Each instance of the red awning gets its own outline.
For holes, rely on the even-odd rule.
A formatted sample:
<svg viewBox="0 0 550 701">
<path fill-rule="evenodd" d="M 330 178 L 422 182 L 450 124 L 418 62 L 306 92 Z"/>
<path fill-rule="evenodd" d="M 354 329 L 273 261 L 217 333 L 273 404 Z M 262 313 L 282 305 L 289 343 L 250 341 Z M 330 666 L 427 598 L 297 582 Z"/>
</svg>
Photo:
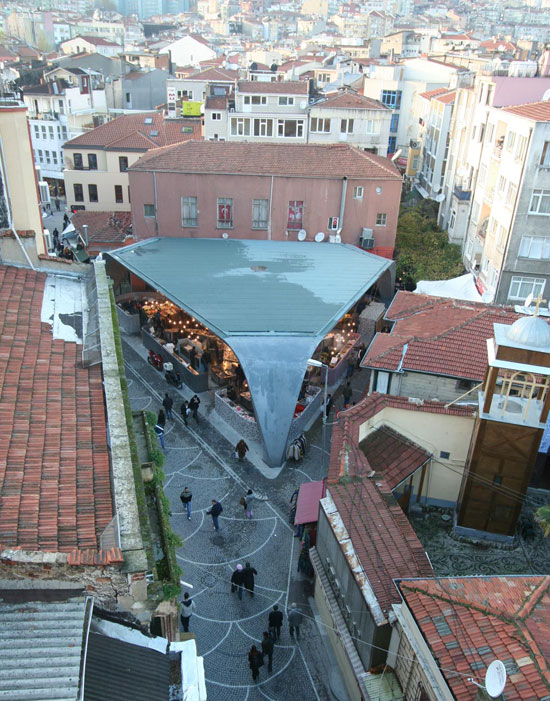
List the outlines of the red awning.
<svg viewBox="0 0 550 701">
<path fill-rule="evenodd" d="M 296 525 L 311 523 L 316 523 L 318 519 L 319 501 L 325 494 L 325 486 L 323 481 L 312 482 L 304 483 L 300 486 L 297 503 L 296 513 L 294 523 Z"/>
</svg>

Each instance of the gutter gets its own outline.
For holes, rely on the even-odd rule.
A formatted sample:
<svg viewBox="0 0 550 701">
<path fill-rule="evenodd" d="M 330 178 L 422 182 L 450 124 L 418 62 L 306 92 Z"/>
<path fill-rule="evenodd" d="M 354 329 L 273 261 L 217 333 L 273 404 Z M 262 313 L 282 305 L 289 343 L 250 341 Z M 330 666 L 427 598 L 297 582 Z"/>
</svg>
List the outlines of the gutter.
<svg viewBox="0 0 550 701">
<path fill-rule="evenodd" d="M 345 209 L 345 204 L 347 189 L 347 183 L 348 179 L 346 175 L 342 179 L 342 187 L 340 208 L 339 217 L 339 226 L 337 232 L 338 235 L 340 235 L 343 227 L 343 220 Z"/>
</svg>

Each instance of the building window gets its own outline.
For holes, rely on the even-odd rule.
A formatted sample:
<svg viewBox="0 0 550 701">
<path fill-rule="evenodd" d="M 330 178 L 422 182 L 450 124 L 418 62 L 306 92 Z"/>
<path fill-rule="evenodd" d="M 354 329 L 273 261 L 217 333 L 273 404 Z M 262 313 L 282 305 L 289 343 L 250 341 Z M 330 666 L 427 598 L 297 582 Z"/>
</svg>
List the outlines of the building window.
<svg viewBox="0 0 550 701">
<path fill-rule="evenodd" d="M 378 120 L 369 119 L 365 121 L 366 125 L 366 133 L 369 134 L 378 134 L 380 129 L 380 124 Z"/>
<path fill-rule="evenodd" d="M 38 158 L 39 162 L 41 162 L 43 158 L 43 155 L 42 150 L 38 149 L 37 154 L 38 152 Z"/>
<path fill-rule="evenodd" d="M 479 202 L 474 202 L 472 206 L 471 218 L 473 224 L 477 224 L 479 218 L 480 210 L 480 206 Z"/>
<path fill-rule="evenodd" d="M 155 205 L 153 204 L 144 204 L 144 216 L 149 218 L 153 218 L 156 216 Z"/>
<path fill-rule="evenodd" d="M 49 135 L 49 137 L 52 141 L 55 137 L 54 132 L 54 128 L 53 126 L 49 126 L 48 129 Z"/>
<path fill-rule="evenodd" d="M 61 128 L 62 132 L 62 136 L 65 141 L 68 137 L 68 130 L 66 126 L 62 126 Z"/>
<path fill-rule="evenodd" d="M 506 206 L 513 207 L 516 197 L 517 191 L 517 187 L 518 186 L 511 182 L 508 185 L 505 202 Z"/>
<path fill-rule="evenodd" d="M 131 102 L 131 93 L 127 92 L 126 91 L 125 96 L 126 104 L 130 104 Z"/>
<path fill-rule="evenodd" d="M 49 150 L 45 150 L 44 152 L 46 160 L 46 164 L 50 164 L 50 152 Z"/>
<path fill-rule="evenodd" d="M 83 188 L 82 184 L 75 184 L 73 185 L 74 193 L 74 198 L 76 202 L 82 202 L 84 201 Z"/>
<path fill-rule="evenodd" d="M 42 137 L 44 139 L 48 138 L 47 137 L 47 132 L 46 127 L 45 125 L 41 125 Z"/>
<path fill-rule="evenodd" d="M 342 133 L 348 134 L 353 133 L 354 121 L 353 119 L 341 119 L 340 130 L 341 134 Z"/>
<path fill-rule="evenodd" d="M 279 106 L 293 106 L 294 104 L 294 97 L 281 96 L 278 98 L 278 102 Z"/>
<path fill-rule="evenodd" d="M 128 168 L 128 158 L 123 156 L 119 157 L 119 168 L 120 172 L 126 172 Z"/>
<path fill-rule="evenodd" d="M 545 280 L 539 278 L 517 277 L 513 276 L 511 282 L 508 297 L 511 300 L 517 300 L 524 301 L 531 293 L 535 299 L 539 294 L 543 294 L 545 286 Z"/>
<path fill-rule="evenodd" d="M 269 203 L 268 199 L 253 199 L 252 208 L 252 229 L 267 229 L 268 225 L 268 207 Z"/>
<path fill-rule="evenodd" d="M 244 118 L 231 118 L 231 134 L 234 136 L 250 136 L 250 119 Z"/>
<path fill-rule="evenodd" d="M 182 214 L 182 228 L 190 227 L 194 227 L 198 226 L 197 196 L 186 196 L 181 198 Z"/>
<path fill-rule="evenodd" d="M 330 133 L 330 119 L 326 118 L 311 118 L 311 122 L 310 131 L 313 133 Z"/>
<path fill-rule="evenodd" d="M 303 225 L 303 211 L 304 205 L 303 201 L 289 201 L 287 229 L 301 229 Z"/>
<path fill-rule="evenodd" d="M 386 226 L 387 217 L 387 213 L 377 213 L 376 218 L 376 226 Z"/>
<path fill-rule="evenodd" d="M 217 198 L 217 224 L 218 228 L 227 228 L 233 226 L 233 202 L 232 198 Z"/>
<path fill-rule="evenodd" d="M 267 96 L 252 95 L 252 96 L 248 95 L 244 97 L 244 105 L 267 105 Z"/>
<path fill-rule="evenodd" d="M 222 114 L 219 112 L 212 112 L 211 115 L 211 120 L 216 121 L 220 121 L 222 118 Z"/>
<path fill-rule="evenodd" d="M 390 136 L 388 140 L 388 154 L 392 154 L 395 153 L 396 147 L 396 137 L 394 136 Z"/>
<path fill-rule="evenodd" d="M 355 186 L 353 192 L 353 199 L 363 199 L 364 193 L 364 187 L 360 186 Z"/>
<path fill-rule="evenodd" d="M 501 175 L 499 178 L 497 190 L 498 192 L 501 196 L 505 193 L 506 189 L 507 181 L 505 177 Z"/>
<path fill-rule="evenodd" d="M 487 165 L 485 164 L 481 164 L 480 167 L 478 177 L 478 183 L 481 187 L 485 184 L 487 173 Z"/>
<path fill-rule="evenodd" d="M 97 155 L 95 154 L 88 154 L 88 164 L 89 170 L 97 170 Z"/>
<path fill-rule="evenodd" d="M 516 133 L 512 131 L 508 131 L 506 137 L 505 143 L 505 147 L 506 151 L 511 152 L 509 153 L 513 152 L 514 147 L 516 138 Z"/>
<path fill-rule="evenodd" d="M 399 114 L 395 113 L 391 116 L 390 128 L 390 132 L 395 133 L 398 131 L 399 118 Z"/>
<path fill-rule="evenodd" d="M 267 137 L 271 137 L 273 134 L 273 121 L 274 120 L 270 119 L 257 118 L 253 120 L 254 130 L 254 136 Z"/>
<path fill-rule="evenodd" d="M 382 90 L 381 97 L 381 102 L 386 106 L 390 108 L 399 109 L 401 102 L 401 91 L 395 90 Z"/>
<path fill-rule="evenodd" d="M 543 146 L 543 148 L 539 164 L 540 166 L 550 168 L 550 141 L 546 141 Z"/>
<path fill-rule="evenodd" d="M 58 155 L 56 151 L 53 151 L 51 152 L 53 164 L 56 165 L 58 164 Z"/>
<path fill-rule="evenodd" d="M 98 202 L 98 196 L 97 185 L 93 184 L 89 184 L 88 187 L 89 201 L 94 203 Z"/>
<path fill-rule="evenodd" d="M 35 124 L 34 127 L 34 134 L 35 138 L 40 138 L 40 131 L 39 126 Z"/>
<path fill-rule="evenodd" d="M 303 130 L 304 120 L 278 120 L 278 136 L 288 138 L 303 138 Z"/>
<path fill-rule="evenodd" d="M 534 189 L 533 192 L 529 209 L 530 214 L 546 215 L 546 216 L 550 214 L 550 190 Z"/>
<path fill-rule="evenodd" d="M 449 229 L 451 232 L 454 228 L 456 219 L 456 212 L 453 208 L 451 211 L 449 223 Z"/>
<path fill-rule="evenodd" d="M 550 259 L 550 237 L 534 236 L 523 236 L 520 244 L 518 256 L 535 259 Z"/>
<path fill-rule="evenodd" d="M 116 185 L 114 186 L 115 196 L 115 202 L 118 203 L 123 203 L 123 190 L 121 185 Z"/>
<path fill-rule="evenodd" d="M 517 138 L 514 156 L 517 160 L 522 161 L 524 160 L 527 144 L 527 137 L 519 135 Z"/>
<path fill-rule="evenodd" d="M 73 154 L 73 158 L 74 168 L 77 169 L 83 169 L 83 163 L 82 154 L 80 153 L 75 153 Z"/>
</svg>

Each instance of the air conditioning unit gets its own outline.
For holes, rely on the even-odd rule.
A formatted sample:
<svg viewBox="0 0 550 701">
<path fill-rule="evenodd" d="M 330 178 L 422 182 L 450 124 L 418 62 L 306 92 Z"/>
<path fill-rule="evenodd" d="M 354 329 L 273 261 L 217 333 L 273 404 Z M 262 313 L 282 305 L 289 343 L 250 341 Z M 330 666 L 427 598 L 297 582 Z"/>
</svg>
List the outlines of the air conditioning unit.
<svg viewBox="0 0 550 701">
<path fill-rule="evenodd" d="M 328 229 L 334 231 L 338 230 L 339 226 L 339 217 L 329 217 L 328 224 Z"/>
<path fill-rule="evenodd" d="M 40 205 L 49 204 L 50 202 L 50 194 L 48 184 L 46 181 L 39 181 L 40 201 Z"/>
<path fill-rule="evenodd" d="M 374 233 L 372 228 L 367 228 L 363 227 L 361 232 L 360 239 L 359 244 L 360 242 L 360 247 L 366 250 L 372 249 L 374 246 Z"/>
<path fill-rule="evenodd" d="M 43 232 L 44 237 L 46 245 L 47 252 L 51 251 L 53 250 L 52 239 L 50 231 L 48 229 L 44 229 Z"/>
</svg>

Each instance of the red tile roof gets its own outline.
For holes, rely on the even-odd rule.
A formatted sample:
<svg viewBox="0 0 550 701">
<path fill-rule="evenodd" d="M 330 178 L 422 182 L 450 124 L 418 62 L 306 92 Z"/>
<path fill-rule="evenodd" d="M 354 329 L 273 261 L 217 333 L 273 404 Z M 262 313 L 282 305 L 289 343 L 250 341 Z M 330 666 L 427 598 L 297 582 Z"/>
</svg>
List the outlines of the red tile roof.
<svg viewBox="0 0 550 701">
<path fill-rule="evenodd" d="M 266 94 L 289 95 L 302 95 L 307 96 L 309 92 L 309 81 L 276 81 L 272 82 L 254 81 L 238 81 L 238 90 L 240 93 L 253 94 Z"/>
<path fill-rule="evenodd" d="M 210 67 L 210 68 L 193 73 L 185 79 L 191 81 L 214 82 L 233 82 L 239 77 L 239 72 L 216 67 Z"/>
<path fill-rule="evenodd" d="M 96 46 L 107 46 L 118 47 L 122 52 L 122 47 L 117 43 L 109 40 L 102 37 L 91 35 L 78 35 L 66 41 L 72 41 L 78 39 L 84 40 L 86 42 Z M 67 42 L 62 42 L 63 44 Z"/>
<path fill-rule="evenodd" d="M 301 145 L 197 141 L 189 141 L 178 145 L 152 151 L 142 157 L 128 170 L 133 171 L 173 171 L 185 173 L 215 173 L 277 175 L 319 177 L 343 177 L 367 179 L 384 179 L 401 180 L 401 175 L 397 169 L 388 159 L 366 152 L 345 144 L 331 145 L 319 145 L 315 144 Z"/>
<path fill-rule="evenodd" d="M 165 119 L 161 112 L 144 113 L 123 115 L 65 143 L 63 148 L 91 148 L 120 151 L 127 150 L 147 151 L 155 148 L 179 143 L 192 139 L 200 139 L 202 129 L 199 120 L 181 119 Z M 188 134 L 181 131 L 185 127 L 191 127 L 194 132 Z M 152 119 L 152 123 L 146 123 L 147 119 Z"/>
<path fill-rule="evenodd" d="M 539 102 L 530 103 L 519 105 L 515 105 L 502 108 L 502 111 L 504 111 L 539 122 L 546 122 L 550 121 L 550 101 L 541 101 Z"/>
<path fill-rule="evenodd" d="M 386 318 L 396 322 L 390 334 L 377 333 L 361 363 L 365 367 L 395 371 L 399 370 L 427 373 L 479 381 L 483 380 L 488 362 L 486 340 L 494 335 L 493 323 L 511 324 L 521 316 L 507 308 L 423 295 L 399 291 L 386 314 Z"/>
<path fill-rule="evenodd" d="M 71 222 L 80 233 L 84 235 L 83 225 L 88 225 L 87 235 L 89 244 L 87 249 L 91 252 L 105 245 L 109 247 L 115 248 L 121 245 L 131 233 L 132 218 L 130 212 L 104 212 L 78 211 L 71 217 Z"/>
<path fill-rule="evenodd" d="M 0 432 L 3 438 L 0 444 L 0 548 L 20 548 L 25 550 L 54 552 L 89 551 L 97 555 L 100 535 L 113 517 L 109 455 L 101 369 L 100 365 L 84 368 L 81 363 L 81 345 L 53 339 L 51 326 L 41 323 L 41 309 L 46 276 L 29 270 L 0 266 Z"/>
<path fill-rule="evenodd" d="M 350 92 L 345 91 L 337 95 L 328 98 L 322 102 L 315 103 L 312 107 L 319 108 L 350 109 L 377 110 L 387 110 L 387 107 L 377 100 Z"/>
<path fill-rule="evenodd" d="M 359 446 L 365 455 L 372 469 L 381 475 L 392 490 L 431 458 L 430 453 L 387 426 L 382 426 L 368 434 L 366 438 L 361 441 Z"/>
<path fill-rule="evenodd" d="M 421 93 L 420 96 L 421 97 L 426 99 L 430 99 L 437 96 L 442 95 L 448 92 L 448 88 L 438 88 L 436 89 Z"/>
<path fill-rule="evenodd" d="M 228 97 L 224 95 L 225 96 L 210 96 L 206 97 L 205 108 L 208 109 L 221 109 L 223 110 L 227 108 L 228 104 Z"/>
<path fill-rule="evenodd" d="M 470 701 L 476 694 L 468 677 L 472 676 L 482 683 L 487 666 L 497 658 L 504 663 L 508 672 L 504 695 L 507 701 L 549 698 L 550 691 L 550 576 L 519 576 L 444 578 L 424 580 L 403 580 L 398 585 L 402 596 L 413 615 L 455 699 L 459 701 Z"/>
</svg>

